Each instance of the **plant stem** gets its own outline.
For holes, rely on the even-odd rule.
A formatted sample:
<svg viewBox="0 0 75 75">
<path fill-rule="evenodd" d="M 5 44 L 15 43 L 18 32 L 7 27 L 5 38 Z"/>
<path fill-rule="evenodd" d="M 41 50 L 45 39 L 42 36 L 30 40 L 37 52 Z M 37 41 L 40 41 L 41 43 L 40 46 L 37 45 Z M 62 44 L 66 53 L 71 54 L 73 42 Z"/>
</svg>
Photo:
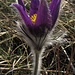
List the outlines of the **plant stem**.
<svg viewBox="0 0 75 75">
<path fill-rule="evenodd" d="M 41 62 L 42 61 L 41 57 L 41 53 L 39 53 L 39 51 L 35 53 L 34 60 L 34 70 L 32 75 L 39 75 L 40 74 Z"/>
</svg>

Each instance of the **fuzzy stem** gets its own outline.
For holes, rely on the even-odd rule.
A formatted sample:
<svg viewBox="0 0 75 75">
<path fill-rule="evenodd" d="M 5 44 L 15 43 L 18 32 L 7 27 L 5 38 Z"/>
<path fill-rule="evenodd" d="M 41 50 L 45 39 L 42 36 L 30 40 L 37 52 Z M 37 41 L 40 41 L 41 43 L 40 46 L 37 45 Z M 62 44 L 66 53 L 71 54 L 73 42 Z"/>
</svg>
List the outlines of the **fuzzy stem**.
<svg viewBox="0 0 75 75">
<path fill-rule="evenodd" d="M 34 67 L 33 74 L 31 75 L 39 75 L 40 74 L 41 62 L 42 61 L 41 57 L 41 53 L 37 52 L 36 51 L 34 58 Z"/>
</svg>

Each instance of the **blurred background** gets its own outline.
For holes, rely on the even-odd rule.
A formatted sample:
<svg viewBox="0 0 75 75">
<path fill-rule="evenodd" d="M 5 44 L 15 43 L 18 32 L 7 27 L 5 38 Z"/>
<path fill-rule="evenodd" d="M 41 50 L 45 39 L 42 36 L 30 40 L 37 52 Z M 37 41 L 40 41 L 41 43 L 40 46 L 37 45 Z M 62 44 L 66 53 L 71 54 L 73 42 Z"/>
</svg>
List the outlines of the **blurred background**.
<svg viewBox="0 0 75 75">
<path fill-rule="evenodd" d="M 15 2 L 15 0 L 0 0 L 0 75 L 31 75 L 32 71 L 33 57 L 33 55 L 31 51 L 29 46 L 25 43 L 27 42 L 23 42 L 20 37 L 16 35 L 15 29 L 16 25 L 15 21 L 17 21 L 19 19 L 17 13 L 16 15 L 16 11 L 15 11 L 11 8 L 10 7 L 11 3 Z M 58 20 L 58 24 L 55 28 L 54 35 L 53 34 L 53 39 L 59 38 L 65 33 L 63 32 L 67 32 L 65 36 L 64 34 L 65 39 L 62 39 L 64 40 L 66 39 L 67 40 L 59 44 L 56 43 L 48 46 L 47 47 L 42 57 L 43 63 L 42 61 L 41 75 L 75 75 L 75 0 L 65 0 L 62 5 L 61 8 L 60 16 Z M 26 6 L 28 12 L 30 7 L 29 3 L 30 5 L 30 0 L 24 0 L 24 1 L 26 5 Z M 50 0 L 47 1 L 50 3 Z"/>
</svg>

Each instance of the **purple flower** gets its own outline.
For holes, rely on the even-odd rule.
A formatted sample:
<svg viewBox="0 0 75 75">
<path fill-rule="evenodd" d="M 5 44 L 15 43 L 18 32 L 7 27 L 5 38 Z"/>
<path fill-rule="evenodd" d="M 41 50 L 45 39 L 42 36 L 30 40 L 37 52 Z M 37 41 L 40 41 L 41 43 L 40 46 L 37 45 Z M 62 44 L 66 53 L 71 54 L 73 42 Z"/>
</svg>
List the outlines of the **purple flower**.
<svg viewBox="0 0 75 75">
<path fill-rule="evenodd" d="M 49 7 L 48 4 L 46 0 L 31 0 L 30 9 L 30 13 L 29 14 L 31 15 L 28 15 L 27 10 L 26 12 L 26 7 L 24 6 L 24 2 L 22 0 L 18 0 L 18 3 L 14 3 L 10 6 L 13 6 L 18 10 L 19 14 L 21 17 L 23 21 L 22 25 L 18 24 L 19 26 L 19 28 L 22 33 L 23 35 L 24 33 L 23 37 L 25 34 L 25 37 L 30 39 L 32 42 L 36 44 L 36 43 L 40 45 L 41 45 L 42 41 L 43 42 L 49 31 L 51 31 L 54 26 L 58 16 L 60 4 L 61 2 L 61 0 L 52 0 L 52 2 L 51 2 Z"/>
</svg>

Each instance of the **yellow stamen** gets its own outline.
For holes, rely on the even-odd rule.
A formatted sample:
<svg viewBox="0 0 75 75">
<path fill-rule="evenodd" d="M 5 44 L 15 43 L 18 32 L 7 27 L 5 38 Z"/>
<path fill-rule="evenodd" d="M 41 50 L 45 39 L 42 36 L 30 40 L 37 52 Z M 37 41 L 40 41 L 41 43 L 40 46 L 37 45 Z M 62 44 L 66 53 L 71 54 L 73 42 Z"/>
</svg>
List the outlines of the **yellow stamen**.
<svg viewBox="0 0 75 75">
<path fill-rule="evenodd" d="M 37 15 L 38 14 L 33 14 L 30 18 L 33 23 L 35 23 Z"/>
</svg>

